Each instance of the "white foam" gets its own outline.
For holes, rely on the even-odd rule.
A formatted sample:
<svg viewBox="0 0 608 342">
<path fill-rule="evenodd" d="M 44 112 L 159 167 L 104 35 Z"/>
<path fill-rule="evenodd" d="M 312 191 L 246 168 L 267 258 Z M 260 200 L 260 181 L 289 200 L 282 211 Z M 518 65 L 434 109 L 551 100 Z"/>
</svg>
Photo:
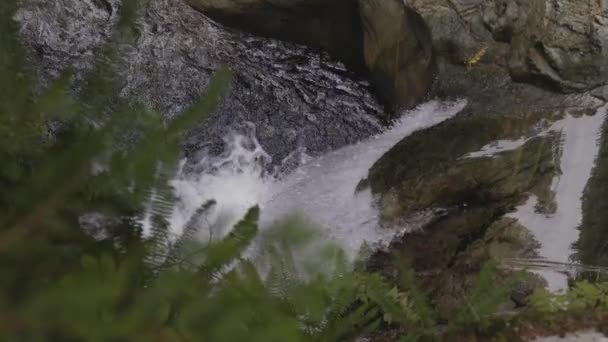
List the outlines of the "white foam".
<svg viewBox="0 0 608 342">
<path fill-rule="evenodd" d="M 243 215 L 252 206 L 259 205 L 262 213 L 260 225 L 262 229 L 290 214 L 296 213 L 304 216 L 320 227 L 324 236 L 340 244 L 349 256 L 355 256 L 364 242 L 370 244 L 389 242 L 398 231 L 382 229 L 378 226 L 378 215 L 369 190 L 355 193 L 356 186 L 363 179 L 374 162 L 401 139 L 415 131 L 435 125 L 455 115 L 465 106 L 466 102 L 446 103 L 431 101 L 406 114 L 389 129 L 383 133 L 366 141 L 342 148 L 310 161 L 284 177 L 277 178 L 265 176 L 260 161 L 268 157 L 254 137 L 233 135 L 227 140 L 230 153 L 218 158 L 207 157 L 203 160 L 205 172 L 195 175 L 181 174 L 173 183 L 179 201 L 171 221 L 171 228 L 174 234 L 180 234 L 184 225 L 202 204 L 211 199 L 218 203 L 216 212 L 209 220 L 209 231 L 202 232 L 201 239 L 224 235 Z"/>
<path fill-rule="evenodd" d="M 533 340 L 535 342 L 608 342 L 608 338 L 603 334 L 596 331 L 591 330 L 589 331 L 584 331 L 573 333 L 568 334 L 564 336 L 555 335 L 547 337 L 538 337 Z"/>
<path fill-rule="evenodd" d="M 523 136 L 516 139 L 503 139 L 492 142 L 484 146 L 478 151 L 469 153 L 460 158 L 474 158 L 491 157 L 503 152 L 510 151 L 517 149 L 524 145 L 533 138 L 545 136 L 551 132 L 561 130 L 562 121 L 558 121 L 546 129 L 537 130 L 538 133 L 531 136 Z"/>
<path fill-rule="evenodd" d="M 502 152 L 514 150 L 524 145 L 530 138 L 521 137 L 514 140 L 499 140 L 491 143 L 482 147 L 479 151 L 473 152 L 466 154 L 463 158 L 473 158 L 490 157 Z"/>
<path fill-rule="evenodd" d="M 216 204 L 210 216 L 206 217 L 207 227 L 201 229 L 199 238 L 204 241 L 217 236 L 224 236 L 244 215 L 252 207 L 264 203 L 272 186 L 273 180 L 264 176 L 264 163 L 270 161 L 270 157 L 263 149 L 256 139 L 254 129 L 249 136 L 235 133 L 231 133 L 225 138 L 226 154 L 217 157 L 207 156 L 200 161 L 202 172 L 194 175 L 180 171 L 177 178 L 171 182 L 178 200 L 170 221 L 171 232 L 176 235 L 180 235 L 185 225 L 199 207 L 213 199 Z M 182 161 L 181 171 L 186 161 Z"/>
</svg>

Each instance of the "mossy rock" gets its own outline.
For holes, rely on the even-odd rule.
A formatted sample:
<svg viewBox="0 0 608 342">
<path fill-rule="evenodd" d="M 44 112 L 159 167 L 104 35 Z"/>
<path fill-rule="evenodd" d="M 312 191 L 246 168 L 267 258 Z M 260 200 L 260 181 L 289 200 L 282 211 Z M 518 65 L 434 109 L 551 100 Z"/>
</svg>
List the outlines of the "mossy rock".
<svg viewBox="0 0 608 342">
<path fill-rule="evenodd" d="M 543 176 L 554 172 L 554 152 L 553 148 L 556 137 L 549 136 L 532 138 L 522 146 L 512 151 L 503 152 L 491 157 L 466 158 L 467 151 L 479 149 L 486 143 L 495 139 L 506 131 L 524 133 L 523 127 L 530 129 L 530 121 L 502 119 L 478 119 L 457 121 L 412 136 L 403 141 L 376 163 L 370 171 L 370 183 L 373 192 L 382 194 L 383 207 L 390 209 L 384 211 L 384 218 L 389 220 L 409 215 L 417 211 L 430 207 L 447 207 L 455 205 L 467 205 L 497 202 L 509 197 L 515 197 L 531 189 Z M 481 134 L 462 132 L 461 129 L 470 129 Z M 446 137 L 452 142 L 445 141 Z"/>
</svg>

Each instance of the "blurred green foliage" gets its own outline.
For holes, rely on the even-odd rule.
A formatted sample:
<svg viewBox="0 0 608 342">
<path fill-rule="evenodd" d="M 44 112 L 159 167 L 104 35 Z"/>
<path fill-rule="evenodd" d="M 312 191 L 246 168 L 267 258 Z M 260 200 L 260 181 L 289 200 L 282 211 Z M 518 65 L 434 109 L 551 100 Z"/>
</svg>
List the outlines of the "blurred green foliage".
<svg viewBox="0 0 608 342">
<path fill-rule="evenodd" d="M 241 259 L 241 252 L 256 237 L 258 210 L 254 207 L 226 238 L 209 245 L 199 245 L 199 253 L 204 256 L 200 264 L 178 264 L 160 269 L 151 277 L 141 271 L 147 267 L 143 259 L 134 254 L 119 258 L 104 254 L 99 257 L 82 255 L 78 265 L 21 301 L 19 306 L 2 312 L 0 331 L 6 340 L 27 341 L 299 341 L 332 341 L 341 340 L 371 331 L 391 315 L 391 320 L 416 320 L 415 313 L 408 311 L 407 303 L 377 275 L 341 270 L 346 263 L 340 250 L 327 246 L 315 262 L 332 263 L 332 272 L 318 272 L 309 274 L 303 279 L 295 264 L 286 265 L 287 256 L 267 251 L 268 274 L 263 276 L 250 260 Z M 287 227 L 276 227 L 264 237 L 264 244 L 281 245 L 293 255 L 315 235 L 290 221 Z"/>
<path fill-rule="evenodd" d="M 500 305 L 508 301 L 512 286 L 512 281 L 499 281 L 497 278 L 497 265 L 492 262 L 488 262 L 482 267 L 475 285 L 465 297 L 465 304 L 459 311 L 455 313 L 452 324 L 467 326 L 473 326 L 477 329 L 483 330 L 491 324 Z"/>
<path fill-rule="evenodd" d="M 580 312 L 600 310 L 604 311 L 608 310 L 608 283 L 605 282 L 591 283 L 587 281 L 577 281 L 567 292 L 560 294 L 556 294 L 544 289 L 539 289 L 532 295 L 531 300 L 530 308 L 532 312 L 540 314 L 550 314 L 562 312 Z"/>
</svg>

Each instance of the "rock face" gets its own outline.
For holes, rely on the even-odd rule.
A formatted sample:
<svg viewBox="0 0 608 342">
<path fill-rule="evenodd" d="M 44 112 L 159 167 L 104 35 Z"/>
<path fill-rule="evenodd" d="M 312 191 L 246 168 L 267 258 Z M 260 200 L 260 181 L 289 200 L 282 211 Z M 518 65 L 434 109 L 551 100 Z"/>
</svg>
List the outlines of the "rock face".
<svg viewBox="0 0 608 342">
<path fill-rule="evenodd" d="M 116 94 L 137 100 L 169 116 L 178 114 L 203 93 L 214 72 L 224 65 L 229 67 L 235 72 L 231 89 L 218 109 L 207 117 L 206 123 L 194 128 L 186 145 L 188 155 L 193 156 L 208 150 L 219 154 L 224 138 L 232 129 L 247 134 L 253 122 L 258 140 L 276 164 L 299 150 L 313 156 L 360 140 L 381 131 L 381 106 L 375 101 L 366 82 L 326 56 L 306 47 L 229 31 L 216 24 L 180 0 L 150 0 L 142 11 L 137 23 L 138 36 L 134 45 L 122 47 L 116 67 L 118 78 Z M 40 72 L 42 88 L 69 66 L 75 71 L 76 84 L 84 77 L 94 62 L 96 49 L 111 36 L 121 1 L 61 0 L 61 6 L 50 2 L 25 0 L 15 17 L 21 27 L 21 34 L 33 67 Z"/>
<path fill-rule="evenodd" d="M 345 62 L 349 67 L 362 70 L 363 60 L 361 52 L 363 47 L 362 31 L 356 2 L 351 0 L 338 0 L 334 1 L 316 0 L 272 0 L 268 1 L 236 0 L 186 0 L 189 4 L 222 23 L 259 35 L 297 43 L 325 50 L 337 58 Z"/>
<path fill-rule="evenodd" d="M 606 83 L 608 72 L 608 28 L 607 3 L 602 0 L 453 0 L 405 0 L 406 4 L 417 10 L 425 19 L 431 28 L 435 45 L 439 54 L 452 62 L 466 64 L 483 50 L 483 60 L 507 67 L 514 80 L 532 83 L 565 92 L 589 90 Z"/>
<path fill-rule="evenodd" d="M 558 182 L 571 182 L 572 178 L 561 179 L 563 132 L 547 129 L 566 116 L 593 115 L 608 99 L 605 85 L 608 81 L 608 10 L 606 1 L 579 0 L 404 0 L 405 4 L 419 12 L 430 27 L 439 70 L 433 94 L 442 98 L 466 98 L 469 104 L 457 117 L 440 125 L 407 137 L 381 158 L 369 171 L 368 184 L 378 196 L 382 216 L 387 224 L 398 225 L 416 212 L 432 209 L 443 214 L 420 230 L 393 243 L 389 254 L 379 253 L 370 261 L 371 268 L 383 270 L 389 276 L 398 273 L 399 266 L 388 254 L 402 255 L 413 265 L 423 288 L 429 289 L 443 318 L 448 318 L 453 309 L 463 305 L 463 296 L 472 285 L 483 263 L 492 260 L 507 266 L 513 258 L 536 258 L 538 245 L 533 234 L 510 215 L 532 195 L 538 199 L 532 215 L 551 215 L 556 211 L 555 190 Z M 588 185 L 583 206 L 579 259 L 586 263 L 606 264 L 605 228 L 606 160 L 606 132 L 605 128 L 597 166 Z M 513 305 L 523 305 L 527 300 L 514 288 Z M 532 286 L 542 286 L 542 281 L 534 280 Z"/>
<path fill-rule="evenodd" d="M 420 102 L 428 92 L 436 74 L 435 61 L 430 32 L 424 21 L 416 12 L 405 6 L 401 0 L 338 0 L 334 1 L 314 0 L 300 0 L 296 1 L 278 0 L 267 1 L 257 0 L 188 0 L 190 4 L 220 22 L 258 34 L 307 45 L 325 50 L 354 70 L 369 76 L 376 94 L 390 112 L 403 107 L 409 108 Z"/>
<path fill-rule="evenodd" d="M 394 108 L 410 108 L 426 95 L 436 75 L 436 66 L 431 34 L 426 24 L 420 15 L 406 6 L 399 0 L 359 0 L 361 18 L 364 28 L 364 52 L 365 62 L 377 95 L 388 106 Z"/>
<path fill-rule="evenodd" d="M 390 109 L 397 107 L 410 107 L 426 95 L 436 74 L 435 54 L 443 64 L 473 65 L 479 62 L 494 64 L 506 68 L 514 81 L 531 83 L 544 88 L 568 93 L 591 90 L 605 83 L 608 72 L 608 6 L 604 0 L 490 0 L 340 0 L 336 1 L 304 0 L 291 1 L 281 0 L 188 0 L 191 5 L 222 22 L 254 33 L 300 43 L 323 49 L 356 70 L 368 72 L 378 99 Z"/>
</svg>

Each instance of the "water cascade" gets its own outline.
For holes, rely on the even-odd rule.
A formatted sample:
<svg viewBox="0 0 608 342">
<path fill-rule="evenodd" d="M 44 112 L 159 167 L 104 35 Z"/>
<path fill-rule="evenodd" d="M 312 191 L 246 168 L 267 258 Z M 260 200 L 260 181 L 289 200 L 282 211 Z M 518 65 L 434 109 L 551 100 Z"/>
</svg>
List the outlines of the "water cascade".
<svg viewBox="0 0 608 342">
<path fill-rule="evenodd" d="M 286 174 L 266 172 L 263 165 L 269 158 L 254 136 L 230 135 L 226 138 L 226 152 L 218 157 L 206 156 L 200 160 L 202 172 L 195 174 L 183 172 L 172 182 L 179 200 L 171 220 L 172 233 L 179 235 L 185 223 L 202 204 L 213 198 L 218 203 L 209 220 L 209 228 L 200 232 L 199 237 L 202 241 L 226 234 L 251 206 L 258 205 L 262 209 L 261 229 L 290 214 L 297 214 L 309 219 L 322 230 L 322 235 L 340 244 L 351 258 L 356 254 L 364 242 L 370 245 L 386 244 L 396 235 L 408 228 L 384 229 L 379 226 L 378 215 L 370 190 L 355 191 L 358 184 L 367 174 L 368 170 L 377 159 L 400 140 L 418 130 L 432 126 L 452 117 L 465 107 L 466 101 L 447 103 L 431 101 L 405 114 L 386 131 L 367 140 L 335 150 L 317 158 L 310 158 L 301 153 L 301 165 L 293 171 Z"/>
</svg>

